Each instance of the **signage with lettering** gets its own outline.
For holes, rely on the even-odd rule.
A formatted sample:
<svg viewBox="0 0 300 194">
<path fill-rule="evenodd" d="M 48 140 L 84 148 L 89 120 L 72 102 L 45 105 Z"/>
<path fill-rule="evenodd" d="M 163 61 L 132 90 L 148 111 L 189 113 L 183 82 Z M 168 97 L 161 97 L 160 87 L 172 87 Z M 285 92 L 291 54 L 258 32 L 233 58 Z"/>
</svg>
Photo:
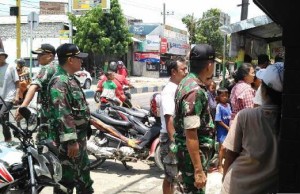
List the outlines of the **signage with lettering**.
<svg viewBox="0 0 300 194">
<path fill-rule="evenodd" d="M 94 7 L 99 6 L 97 5 L 101 4 L 102 9 L 110 9 L 110 0 L 73 0 L 73 10 L 89 10 L 93 8 Z"/>
<path fill-rule="evenodd" d="M 159 51 L 160 49 L 160 39 L 158 35 L 146 35 L 146 41 L 145 50 L 148 51 Z"/>
</svg>

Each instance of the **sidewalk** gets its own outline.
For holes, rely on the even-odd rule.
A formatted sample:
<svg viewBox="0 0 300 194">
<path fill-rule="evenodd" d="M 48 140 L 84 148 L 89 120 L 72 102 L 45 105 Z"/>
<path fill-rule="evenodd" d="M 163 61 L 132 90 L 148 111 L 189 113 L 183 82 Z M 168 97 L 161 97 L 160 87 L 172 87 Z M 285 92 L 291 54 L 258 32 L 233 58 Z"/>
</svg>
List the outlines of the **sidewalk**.
<svg viewBox="0 0 300 194">
<path fill-rule="evenodd" d="M 135 87 L 133 88 L 131 88 L 130 91 L 131 94 L 141 93 L 154 92 L 160 92 L 167 83 L 169 81 L 169 77 L 163 78 L 140 77 L 135 76 L 130 76 L 128 79 L 130 83 Z M 95 92 L 97 88 L 97 84 L 98 80 L 94 80 L 92 85 L 90 89 L 86 90 L 84 90 L 85 93 L 87 98 L 93 98 Z M 221 78 L 218 78 L 216 77 L 212 79 L 218 84 L 221 80 Z"/>
<path fill-rule="evenodd" d="M 154 92 L 160 92 L 166 84 L 168 82 L 169 78 L 156 78 L 144 77 L 140 77 L 130 76 L 128 79 L 130 83 L 135 87 L 133 88 L 131 88 L 130 91 L 131 94 L 141 93 Z M 97 84 L 96 80 L 95 83 L 93 80 L 93 83 L 90 89 L 84 90 L 87 99 L 88 98 L 93 98 L 95 92 L 97 88 Z"/>
</svg>

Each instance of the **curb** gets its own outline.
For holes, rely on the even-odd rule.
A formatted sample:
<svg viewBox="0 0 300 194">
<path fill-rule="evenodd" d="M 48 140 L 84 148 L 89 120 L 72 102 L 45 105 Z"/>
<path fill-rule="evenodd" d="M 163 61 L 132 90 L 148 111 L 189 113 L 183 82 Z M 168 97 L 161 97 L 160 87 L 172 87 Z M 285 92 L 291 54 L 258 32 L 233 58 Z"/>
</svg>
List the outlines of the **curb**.
<svg viewBox="0 0 300 194">
<path fill-rule="evenodd" d="M 154 92 L 158 92 L 163 91 L 161 90 L 165 87 L 163 86 L 151 86 L 153 87 L 148 87 L 132 88 L 130 89 L 130 93 L 132 94 L 141 93 Z"/>
<path fill-rule="evenodd" d="M 155 92 L 159 92 L 163 90 L 164 86 L 164 85 L 162 86 L 156 86 L 146 87 L 132 88 L 130 89 L 130 93 L 133 94 L 142 93 Z M 90 89 L 85 89 L 82 91 L 84 91 L 86 98 L 93 98 L 95 93 L 95 91 Z"/>
</svg>

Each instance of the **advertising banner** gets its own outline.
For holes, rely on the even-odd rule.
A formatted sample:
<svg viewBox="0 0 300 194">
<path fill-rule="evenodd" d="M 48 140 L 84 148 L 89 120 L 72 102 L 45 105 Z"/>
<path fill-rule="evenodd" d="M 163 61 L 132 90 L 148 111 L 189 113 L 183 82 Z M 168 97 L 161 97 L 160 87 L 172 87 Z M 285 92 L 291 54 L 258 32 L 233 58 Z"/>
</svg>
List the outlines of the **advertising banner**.
<svg viewBox="0 0 300 194">
<path fill-rule="evenodd" d="M 158 35 L 146 35 L 146 39 L 145 50 L 148 51 L 159 51 L 160 49 L 160 39 Z"/>
<path fill-rule="evenodd" d="M 167 39 L 165 38 L 161 38 L 160 49 L 160 53 L 162 54 L 167 53 L 168 45 Z"/>
<path fill-rule="evenodd" d="M 73 10 L 89 10 L 96 6 L 99 6 L 97 5 L 101 4 L 102 9 L 110 9 L 110 0 L 73 0 L 73 5 L 72 3 Z"/>
</svg>

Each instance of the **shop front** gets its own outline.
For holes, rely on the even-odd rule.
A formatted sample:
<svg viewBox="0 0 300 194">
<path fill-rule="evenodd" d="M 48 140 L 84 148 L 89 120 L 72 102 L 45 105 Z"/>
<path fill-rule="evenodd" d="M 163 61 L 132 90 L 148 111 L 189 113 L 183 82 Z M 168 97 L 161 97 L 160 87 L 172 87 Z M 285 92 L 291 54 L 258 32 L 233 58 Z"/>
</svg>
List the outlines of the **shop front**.
<svg viewBox="0 0 300 194">
<path fill-rule="evenodd" d="M 138 76 L 153 77 L 167 77 L 167 71 L 165 66 L 165 62 L 169 59 L 171 59 L 177 56 L 181 56 L 185 57 L 189 50 L 188 39 L 186 31 L 181 30 L 168 26 L 160 24 L 136 24 L 131 26 L 130 27 L 130 32 L 134 34 L 135 37 L 142 41 L 138 43 L 138 45 L 133 52 L 134 58 L 133 65 L 133 69 L 138 69 L 141 71 L 132 71 L 135 72 L 140 72 L 137 73 L 132 74 Z"/>
</svg>

